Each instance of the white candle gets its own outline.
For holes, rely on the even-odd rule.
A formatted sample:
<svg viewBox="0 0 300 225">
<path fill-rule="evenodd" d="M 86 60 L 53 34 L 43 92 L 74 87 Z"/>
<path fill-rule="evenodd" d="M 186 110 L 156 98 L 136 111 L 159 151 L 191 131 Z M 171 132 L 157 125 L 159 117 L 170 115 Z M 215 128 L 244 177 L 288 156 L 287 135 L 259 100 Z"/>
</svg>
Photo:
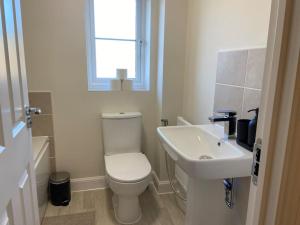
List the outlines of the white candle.
<svg viewBox="0 0 300 225">
<path fill-rule="evenodd" d="M 121 80 L 126 80 L 127 78 L 127 69 L 117 69 L 117 78 Z"/>
</svg>

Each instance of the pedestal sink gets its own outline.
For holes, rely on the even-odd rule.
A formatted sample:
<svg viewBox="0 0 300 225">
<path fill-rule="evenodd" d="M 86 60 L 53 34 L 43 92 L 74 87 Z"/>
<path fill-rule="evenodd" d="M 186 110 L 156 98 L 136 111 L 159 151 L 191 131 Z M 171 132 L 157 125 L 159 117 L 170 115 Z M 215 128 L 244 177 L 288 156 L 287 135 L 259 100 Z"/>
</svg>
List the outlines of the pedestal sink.
<svg viewBox="0 0 300 225">
<path fill-rule="evenodd" d="M 164 149 L 176 163 L 179 166 L 189 175 L 188 196 L 186 218 L 186 225 L 219 225 L 223 223 L 218 218 L 216 209 L 218 206 L 214 205 L 214 201 L 212 201 L 213 195 L 209 190 L 213 190 L 214 186 L 220 179 L 250 176 L 251 172 L 252 158 L 252 153 L 241 147 L 236 144 L 235 140 L 224 140 L 224 127 L 214 124 L 206 125 L 158 127 L 157 130 L 160 140 Z"/>
</svg>

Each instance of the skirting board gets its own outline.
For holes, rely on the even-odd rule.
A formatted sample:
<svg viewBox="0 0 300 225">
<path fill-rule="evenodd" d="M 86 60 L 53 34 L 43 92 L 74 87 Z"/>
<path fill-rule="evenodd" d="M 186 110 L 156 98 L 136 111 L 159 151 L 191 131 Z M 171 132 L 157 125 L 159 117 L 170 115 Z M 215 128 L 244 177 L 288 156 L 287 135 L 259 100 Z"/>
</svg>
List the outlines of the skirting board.
<svg viewBox="0 0 300 225">
<path fill-rule="evenodd" d="M 172 193 L 172 188 L 171 190 L 170 182 L 168 181 L 160 181 L 155 171 L 152 171 L 152 175 L 153 179 L 152 184 L 153 182 L 153 186 L 157 194 L 167 194 Z"/>
<path fill-rule="evenodd" d="M 108 185 L 106 181 L 105 176 L 94 176 L 96 177 L 91 177 L 81 178 L 71 179 L 71 190 L 74 192 L 91 190 L 98 189 L 103 189 L 108 188 Z M 160 181 L 155 171 L 152 171 L 152 179 L 151 183 L 157 194 L 167 194 L 172 192 L 169 181 Z"/>
<path fill-rule="evenodd" d="M 106 176 L 97 176 L 95 177 L 89 177 L 83 178 L 71 179 L 71 190 L 76 192 L 77 191 L 84 191 L 98 189 L 104 189 L 108 187 L 105 177 Z"/>
</svg>

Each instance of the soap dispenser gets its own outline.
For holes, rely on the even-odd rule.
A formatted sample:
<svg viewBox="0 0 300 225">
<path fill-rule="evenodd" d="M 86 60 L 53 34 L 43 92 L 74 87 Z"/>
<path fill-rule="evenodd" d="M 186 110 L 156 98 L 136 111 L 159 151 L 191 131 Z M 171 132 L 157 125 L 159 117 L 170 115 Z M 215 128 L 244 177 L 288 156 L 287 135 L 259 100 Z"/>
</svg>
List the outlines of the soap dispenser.
<svg viewBox="0 0 300 225">
<path fill-rule="evenodd" d="M 258 118 L 259 108 L 255 108 L 248 111 L 249 112 L 255 111 L 255 115 L 253 119 L 249 122 L 248 133 L 248 145 L 252 147 L 254 146 L 256 136 L 257 122 Z"/>
</svg>

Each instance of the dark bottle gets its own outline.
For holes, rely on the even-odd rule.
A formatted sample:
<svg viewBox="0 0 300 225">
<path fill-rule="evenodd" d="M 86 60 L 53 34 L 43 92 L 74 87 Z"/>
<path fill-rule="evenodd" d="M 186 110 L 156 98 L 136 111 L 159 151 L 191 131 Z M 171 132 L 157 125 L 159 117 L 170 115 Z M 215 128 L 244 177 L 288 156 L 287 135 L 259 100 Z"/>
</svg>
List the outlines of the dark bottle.
<svg viewBox="0 0 300 225">
<path fill-rule="evenodd" d="M 248 133 L 248 145 L 251 147 L 253 147 L 255 142 L 256 135 L 257 123 L 258 118 L 259 108 L 254 108 L 256 109 L 252 109 L 247 112 L 250 112 L 255 111 L 255 115 L 253 119 L 249 122 Z"/>
</svg>

